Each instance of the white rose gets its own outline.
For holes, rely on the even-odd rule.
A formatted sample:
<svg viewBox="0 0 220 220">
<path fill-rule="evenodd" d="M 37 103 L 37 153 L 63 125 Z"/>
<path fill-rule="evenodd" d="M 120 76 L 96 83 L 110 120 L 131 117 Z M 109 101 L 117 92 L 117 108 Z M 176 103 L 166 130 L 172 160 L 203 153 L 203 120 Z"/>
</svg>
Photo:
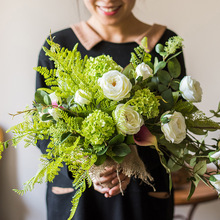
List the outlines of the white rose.
<svg viewBox="0 0 220 220">
<path fill-rule="evenodd" d="M 132 88 L 132 84 L 131 84 L 129 79 L 123 74 L 116 70 L 113 70 L 106 73 L 100 78 L 99 77 L 98 82 L 103 91 L 104 95 L 108 98 L 112 100 L 119 101 L 124 99 L 130 97 L 129 91 L 130 92 Z"/>
<path fill-rule="evenodd" d="M 210 181 L 210 182 L 215 188 L 220 195 L 220 174 L 217 174 L 212 176 L 217 180 L 215 181 Z"/>
<path fill-rule="evenodd" d="M 183 98 L 184 98 L 189 101 L 196 102 L 200 102 L 202 98 L 202 90 L 199 82 L 191 78 L 191 76 L 186 76 L 181 80 L 180 85 L 180 87 L 179 88 L 182 93 Z"/>
<path fill-rule="evenodd" d="M 182 114 L 178 112 L 174 112 L 173 114 L 169 114 L 169 112 L 165 112 L 162 117 L 164 117 L 168 119 L 170 121 L 166 123 L 162 123 L 161 128 L 161 129 L 165 136 L 166 140 L 175 144 L 179 144 L 180 143 L 185 139 L 186 135 L 186 128 L 185 119 Z"/>
<path fill-rule="evenodd" d="M 144 121 L 142 117 L 138 112 L 134 110 L 133 106 L 129 106 L 124 107 L 124 104 L 119 104 L 113 112 L 113 117 L 116 122 L 117 130 L 123 134 L 127 134 L 132 135 L 138 133 L 141 127 L 144 123 Z"/>
<path fill-rule="evenodd" d="M 74 100 L 77 104 L 82 105 L 89 104 L 90 102 L 91 95 L 89 93 L 89 95 L 84 91 L 81 89 L 80 89 L 76 91 L 75 95 Z M 87 98 L 88 96 L 88 99 L 84 97 L 83 97 L 79 94 L 84 94 Z"/>
<path fill-rule="evenodd" d="M 143 78 L 143 80 L 147 79 L 148 77 L 153 76 L 153 71 L 150 67 L 150 66 L 146 64 L 143 62 L 137 66 L 136 69 L 136 79 L 140 76 L 144 77 Z"/>
</svg>

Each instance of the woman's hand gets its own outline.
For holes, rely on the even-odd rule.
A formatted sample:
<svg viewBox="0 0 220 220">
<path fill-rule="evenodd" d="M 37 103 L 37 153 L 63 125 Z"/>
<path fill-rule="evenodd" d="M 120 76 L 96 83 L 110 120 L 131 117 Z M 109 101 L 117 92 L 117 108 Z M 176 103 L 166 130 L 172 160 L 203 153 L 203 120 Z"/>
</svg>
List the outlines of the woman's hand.
<svg viewBox="0 0 220 220">
<path fill-rule="evenodd" d="M 123 192 L 127 187 L 127 186 L 130 182 L 130 178 L 126 176 L 122 173 L 120 172 L 117 176 L 117 172 L 115 167 L 106 167 L 104 173 L 103 171 L 100 175 L 99 181 L 98 179 L 93 180 L 94 189 L 99 192 L 103 194 L 107 198 L 114 196 L 120 193 L 121 193 L 121 189 Z M 103 184 L 108 184 L 113 186 L 110 187 L 103 187 Z M 120 178 L 120 182 L 119 180 Z"/>
</svg>

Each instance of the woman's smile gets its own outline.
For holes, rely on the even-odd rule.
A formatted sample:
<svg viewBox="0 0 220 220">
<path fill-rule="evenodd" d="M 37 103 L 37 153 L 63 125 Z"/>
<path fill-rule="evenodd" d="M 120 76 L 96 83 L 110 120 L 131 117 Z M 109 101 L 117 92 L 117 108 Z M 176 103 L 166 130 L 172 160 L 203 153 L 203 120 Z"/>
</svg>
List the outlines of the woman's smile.
<svg viewBox="0 0 220 220">
<path fill-rule="evenodd" d="M 120 8 L 120 6 L 112 7 L 97 6 L 98 8 L 101 12 L 102 13 L 105 15 L 110 16 L 115 15 L 118 11 Z"/>
</svg>

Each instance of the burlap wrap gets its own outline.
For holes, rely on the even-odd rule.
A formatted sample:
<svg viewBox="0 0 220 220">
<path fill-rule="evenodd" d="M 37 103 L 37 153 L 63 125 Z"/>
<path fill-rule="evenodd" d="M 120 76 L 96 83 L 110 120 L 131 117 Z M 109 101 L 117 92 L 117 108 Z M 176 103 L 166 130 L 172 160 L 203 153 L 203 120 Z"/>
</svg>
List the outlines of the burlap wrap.
<svg viewBox="0 0 220 220">
<path fill-rule="evenodd" d="M 141 180 L 145 183 L 153 187 L 154 191 L 155 190 L 153 186 L 150 182 L 154 181 L 153 180 L 153 177 L 147 171 L 145 166 L 143 162 L 140 158 L 138 154 L 136 145 L 130 145 L 131 151 L 125 158 L 123 162 L 119 164 L 110 158 L 106 160 L 103 164 L 98 166 L 94 165 L 90 168 L 89 173 L 91 178 L 99 180 L 100 176 L 100 174 L 104 171 L 105 167 L 110 167 L 115 166 L 117 172 L 121 172 L 125 174 L 126 176 L 131 177 L 139 178 Z M 110 183 L 108 184 L 103 184 L 102 183 L 103 187 L 107 187 L 111 188 L 112 186 Z"/>
</svg>

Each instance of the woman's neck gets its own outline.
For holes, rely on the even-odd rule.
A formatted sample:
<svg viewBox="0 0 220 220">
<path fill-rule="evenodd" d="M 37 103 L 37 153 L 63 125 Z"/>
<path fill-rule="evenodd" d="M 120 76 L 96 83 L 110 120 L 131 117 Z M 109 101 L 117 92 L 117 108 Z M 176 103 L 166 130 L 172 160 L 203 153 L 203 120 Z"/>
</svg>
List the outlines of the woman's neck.
<svg viewBox="0 0 220 220">
<path fill-rule="evenodd" d="M 129 18 L 124 21 L 119 22 L 115 24 L 104 24 L 93 17 L 90 18 L 87 22 L 102 38 L 103 40 L 115 43 L 120 43 L 131 42 L 135 40 L 135 39 L 146 31 L 150 28 L 150 25 L 144 23 L 140 21 L 132 15 Z"/>
</svg>

